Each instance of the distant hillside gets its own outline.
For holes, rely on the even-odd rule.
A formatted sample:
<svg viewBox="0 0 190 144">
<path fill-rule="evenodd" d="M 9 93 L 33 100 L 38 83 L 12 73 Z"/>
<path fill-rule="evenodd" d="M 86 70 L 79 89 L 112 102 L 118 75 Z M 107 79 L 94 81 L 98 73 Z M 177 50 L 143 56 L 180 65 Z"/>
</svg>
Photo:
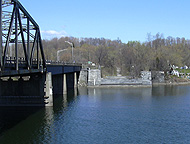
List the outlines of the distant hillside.
<svg viewBox="0 0 190 144">
<path fill-rule="evenodd" d="M 75 49 L 74 47 L 73 61 L 78 62 L 86 63 L 89 61 L 102 66 L 103 74 L 106 75 L 116 75 L 116 68 L 120 68 L 122 75 L 131 75 L 138 76 L 141 70 L 160 70 L 164 71 L 168 70 L 168 65 L 170 64 L 179 66 L 183 66 L 185 65 L 190 66 L 190 40 L 186 40 L 185 38 L 177 38 L 169 37 L 165 38 L 159 33 L 154 36 L 152 36 L 149 34 L 146 42 L 141 43 L 137 41 L 129 41 L 128 43 L 124 43 L 120 40 L 111 40 L 103 38 L 85 38 L 63 37 L 59 39 L 55 38 L 51 40 L 43 40 L 44 51 L 46 56 L 46 59 L 57 60 L 57 51 L 65 49 L 63 52 L 59 52 L 58 56 L 61 61 L 70 62 L 71 60 L 71 46 L 64 41 L 69 41 L 74 43 Z"/>
</svg>

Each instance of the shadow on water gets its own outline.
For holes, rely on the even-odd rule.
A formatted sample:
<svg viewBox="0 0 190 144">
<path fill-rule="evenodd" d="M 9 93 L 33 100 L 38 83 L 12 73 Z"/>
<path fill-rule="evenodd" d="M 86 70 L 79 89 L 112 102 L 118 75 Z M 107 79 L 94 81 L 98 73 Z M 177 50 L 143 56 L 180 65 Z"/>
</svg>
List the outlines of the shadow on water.
<svg viewBox="0 0 190 144">
<path fill-rule="evenodd" d="M 78 89 L 72 89 L 68 91 L 67 94 L 63 95 L 57 95 L 55 99 L 54 100 L 53 99 L 54 103 L 53 109 L 55 113 L 59 113 L 59 111 L 63 111 L 63 109 L 65 109 L 71 104 L 74 102 L 78 95 Z"/>
<path fill-rule="evenodd" d="M 123 143 L 119 140 L 128 141 L 128 139 L 139 141 L 143 138 L 147 140 L 147 138 L 151 139 L 154 132 L 158 132 L 162 138 L 165 134 L 160 134 L 160 130 L 165 130 L 161 132 L 169 133 L 170 138 L 174 133 L 182 129 L 189 130 L 188 124 L 189 122 L 189 104 L 187 101 L 190 99 L 189 94 L 190 93 L 189 86 L 158 86 L 151 88 L 86 88 L 82 88 L 69 91 L 67 95 L 63 95 L 57 96 L 54 100 L 54 107 L 47 107 L 39 109 L 33 108 L 8 108 L 0 109 L 0 125 L 1 129 L 0 136 L 0 144 L 45 143 L 76 143 L 80 140 L 85 140 L 84 143 L 101 143 L 104 139 L 105 143 L 110 143 L 109 139 L 114 140 L 116 139 L 115 143 Z M 164 125 L 164 121 L 167 125 L 170 121 L 169 129 Z M 174 128 L 177 123 L 180 128 Z M 173 133 L 168 132 L 171 128 Z M 187 125 L 183 122 L 185 118 Z M 182 120 L 182 123 L 178 123 L 179 120 Z M 117 133 L 121 134 L 118 138 Z M 139 137 L 135 136 L 137 132 Z M 176 121 L 172 119 L 176 117 Z"/>
<path fill-rule="evenodd" d="M 0 107 L 0 142 L 1 144 L 6 143 L 15 143 L 32 143 L 32 139 L 38 140 L 39 138 L 39 143 L 43 140 L 44 143 L 48 143 L 46 135 L 50 130 L 51 125 L 53 124 L 53 120 L 55 116 L 60 114 L 67 109 L 68 106 L 76 99 L 77 95 L 77 90 L 71 90 L 70 92 L 69 90 L 67 95 L 61 95 L 57 96 L 54 100 L 54 106 L 52 107 L 44 107 L 46 108 L 38 107 Z"/>
<path fill-rule="evenodd" d="M 163 86 L 165 85 L 161 85 L 159 86 L 153 86 L 152 89 L 152 96 L 175 96 L 184 95 L 188 93 L 189 91 L 190 90 L 186 87 L 190 87 L 188 85 L 186 86 L 181 86 L 169 85 Z"/>
<path fill-rule="evenodd" d="M 42 108 L 40 107 L 0 107 L 0 136 L 7 130 L 13 127 L 17 124 L 23 120 L 24 120 L 30 115 L 36 112 L 40 109 Z"/>
</svg>

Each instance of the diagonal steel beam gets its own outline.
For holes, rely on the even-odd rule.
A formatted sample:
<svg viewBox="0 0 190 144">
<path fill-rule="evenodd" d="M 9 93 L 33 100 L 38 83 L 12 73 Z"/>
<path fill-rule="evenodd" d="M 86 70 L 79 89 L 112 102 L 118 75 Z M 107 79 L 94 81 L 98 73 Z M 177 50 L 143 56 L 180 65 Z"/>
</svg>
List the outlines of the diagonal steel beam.
<svg viewBox="0 0 190 144">
<path fill-rule="evenodd" d="M 44 53 L 43 48 L 41 37 L 40 30 L 38 34 L 39 36 L 39 41 L 41 54 L 43 62 L 44 69 L 45 67 L 46 69 L 46 64 L 45 57 Z"/>
<path fill-rule="evenodd" d="M 32 68 L 32 60 L 33 58 L 35 45 L 38 38 L 38 31 L 36 31 L 36 32 L 33 44 L 30 57 L 30 62 Z"/>
<path fill-rule="evenodd" d="M 26 10 L 18 0 L 12 0 L 12 2 L 17 3 L 17 4 L 19 8 L 24 14 L 27 18 L 28 17 L 32 24 L 37 28 L 39 28 L 39 26 L 38 25 L 28 12 Z"/>
<path fill-rule="evenodd" d="M 2 59 L 3 52 L 3 48 L 2 41 L 3 43 L 2 36 L 3 36 L 2 31 L 2 0 L 0 0 L 0 68 L 3 64 L 3 57 Z"/>
<path fill-rule="evenodd" d="M 25 57 L 27 64 L 28 68 L 30 68 L 29 59 L 28 58 L 28 54 L 26 48 L 24 36 L 23 31 L 21 19 L 19 9 L 18 12 L 18 17 L 20 29 L 21 36 L 22 38 L 22 42 L 24 51 Z"/>
<path fill-rule="evenodd" d="M 15 69 L 18 70 L 19 70 L 18 63 L 18 8 L 17 3 L 13 4 L 15 5 L 15 59 L 16 57 L 15 62 L 16 60 L 15 65 Z M 4 55 L 5 57 L 7 56 L 5 55 Z"/>
<path fill-rule="evenodd" d="M 18 43 L 22 43 L 22 47 L 24 52 L 25 58 L 24 62 L 26 63 L 28 68 L 36 68 L 36 66 L 32 67 L 33 63 L 32 62 L 35 56 L 36 59 L 35 51 L 37 51 L 38 69 L 39 67 L 39 58 L 41 58 L 43 62 L 42 64 L 44 69 L 45 68 L 46 68 L 45 56 L 44 54 L 42 42 L 40 32 L 39 26 L 38 25 L 22 5 L 18 0 L 6 0 L 10 3 L 6 6 L 11 6 L 13 12 L 9 12 L 10 8 L 8 7 L 8 11 L 6 8 L 2 10 L 3 7 L 5 7 L 6 3 L 3 4 L 4 0 L 0 0 L 0 71 L 3 70 L 7 70 L 7 66 L 8 61 L 6 58 L 8 52 L 9 44 L 13 43 L 15 47 L 15 58 L 14 63 L 17 71 L 18 69 L 19 71 L 19 54 L 20 52 L 18 48 Z M 30 47 L 30 42 L 34 43 L 33 44 L 31 48 Z M 4 41 L 5 45 L 2 44 Z M 34 30 L 35 31 L 30 31 L 30 30 Z M 32 33 L 35 32 L 35 35 Z M 27 19 L 25 20 L 22 19 Z"/>
<path fill-rule="evenodd" d="M 9 28 L 6 42 L 3 56 L 3 68 L 5 65 L 6 59 L 5 61 L 6 58 L 7 50 L 9 43 L 11 31 L 13 23 L 15 13 L 16 9 L 16 6 L 14 6 L 13 10 L 10 24 Z"/>
</svg>

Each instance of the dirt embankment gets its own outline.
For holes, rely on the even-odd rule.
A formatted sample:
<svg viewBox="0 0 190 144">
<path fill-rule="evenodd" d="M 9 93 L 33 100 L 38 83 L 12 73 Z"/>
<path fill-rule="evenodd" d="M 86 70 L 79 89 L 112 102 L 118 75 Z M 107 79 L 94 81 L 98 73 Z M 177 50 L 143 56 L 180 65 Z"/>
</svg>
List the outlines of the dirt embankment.
<svg viewBox="0 0 190 144">
<path fill-rule="evenodd" d="M 190 79 L 186 78 L 179 78 L 175 76 L 169 76 L 165 78 L 165 83 L 162 84 L 171 85 L 184 85 L 188 84 L 189 86 L 190 82 Z M 156 84 L 155 82 L 154 84 Z"/>
</svg>

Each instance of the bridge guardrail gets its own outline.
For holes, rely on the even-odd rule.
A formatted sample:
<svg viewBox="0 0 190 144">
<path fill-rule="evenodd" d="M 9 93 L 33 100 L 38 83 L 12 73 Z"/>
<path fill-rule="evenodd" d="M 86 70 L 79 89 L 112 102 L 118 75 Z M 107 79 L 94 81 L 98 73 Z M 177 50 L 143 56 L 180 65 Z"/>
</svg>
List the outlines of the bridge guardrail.
<svg viewBox="0 0 190 144">
<path fill-rule="evenodd" d="M 56 61 L 50 60 L 46 60 L 46 64 L 49 65 L 68 65 L 77 66 L 81 66 L 84 64 L 80 63 L 70 63 L 62 61 Z M 16 63 L 16 58 L 14 57 L 6 57 L 6 63 L 4 63 L 8 66 L 17 64 Z M 19 57 L 18 59 L 18 63 L 21 65 L 27 65 L 26 59 L 23 57 Z M 41 65 L 42 64 L 42 60 L 32 59 L 32 65 L 37 65 L 37 64 Z"/>
<path fill-rule="evenodd" d="M 78 66 L 82 66 L 82 63 L 70 63 L 62 61 L 58 61 L 46 60 L 46 64 L 49 65 L 67 65 Z"/>
</svg>

